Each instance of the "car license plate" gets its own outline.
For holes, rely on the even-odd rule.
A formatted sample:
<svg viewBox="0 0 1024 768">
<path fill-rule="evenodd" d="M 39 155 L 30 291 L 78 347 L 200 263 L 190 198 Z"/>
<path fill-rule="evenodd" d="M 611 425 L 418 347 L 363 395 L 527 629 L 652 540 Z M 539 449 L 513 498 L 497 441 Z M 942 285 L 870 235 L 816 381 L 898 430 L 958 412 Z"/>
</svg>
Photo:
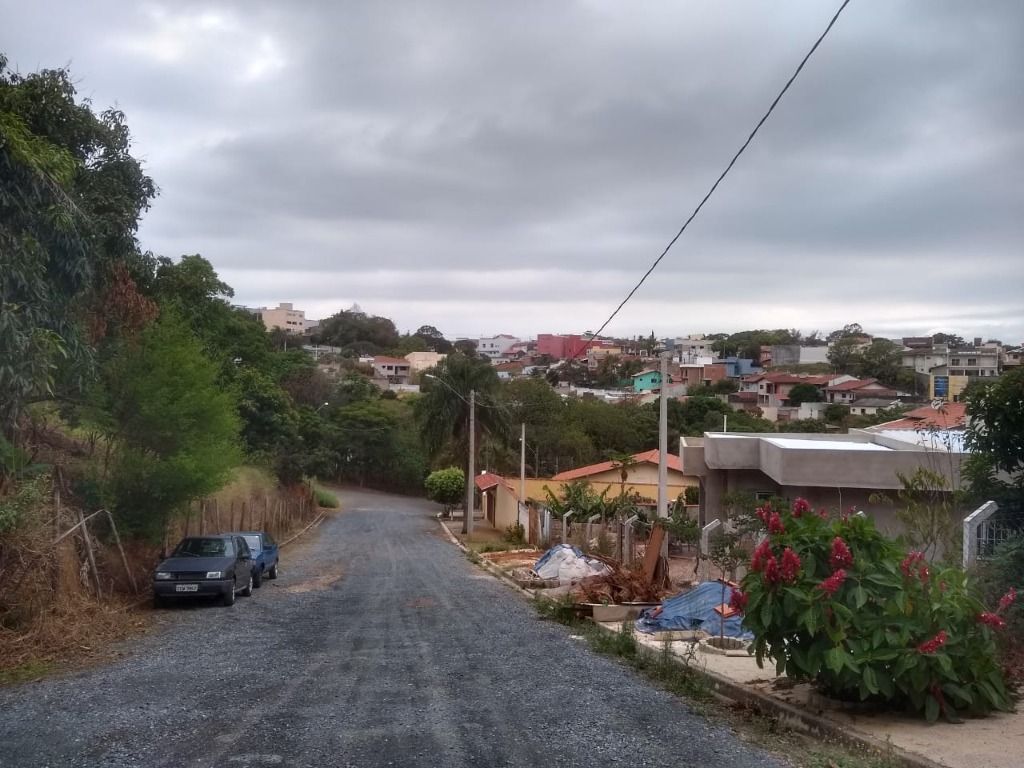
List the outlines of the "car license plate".
<svg viewBox="0 0 1024 768">
<path fill-rule="evenodd" d="M 175 586 L 175 592 L 198 592 L 198 584 L 179 584 Z"/>
</svg>

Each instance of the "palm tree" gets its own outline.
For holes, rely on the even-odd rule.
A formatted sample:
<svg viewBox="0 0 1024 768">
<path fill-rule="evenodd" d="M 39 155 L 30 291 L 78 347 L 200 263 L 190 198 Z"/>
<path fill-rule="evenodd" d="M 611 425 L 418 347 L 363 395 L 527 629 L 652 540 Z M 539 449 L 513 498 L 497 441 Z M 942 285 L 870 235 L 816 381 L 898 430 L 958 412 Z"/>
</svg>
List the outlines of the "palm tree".
<svg viewBox="0 0 1024 768">
<path fill-rule="evenodd" d="M 469 454 L 469 403 L 471 390 L 476 392 L 476 445 L 480 444 L 481 437 L 485 434 L 501 440 L 507 439 L 509 432 L 508 410 L 496 398 L 500 383 L 489 360 L 468 357 L 457 353 L 448 356 L 424 377 L 421 384 L 422 397 L 416 402 L 416 412 L 424 445 L 434 458 L 446 450 L 462 460 L 467 472 L 467 483 L 475 482 L 468 472 Z M 466 510 L 463 522 L 463 534 L 468 528 L 470 510 Z"/>
</svg>

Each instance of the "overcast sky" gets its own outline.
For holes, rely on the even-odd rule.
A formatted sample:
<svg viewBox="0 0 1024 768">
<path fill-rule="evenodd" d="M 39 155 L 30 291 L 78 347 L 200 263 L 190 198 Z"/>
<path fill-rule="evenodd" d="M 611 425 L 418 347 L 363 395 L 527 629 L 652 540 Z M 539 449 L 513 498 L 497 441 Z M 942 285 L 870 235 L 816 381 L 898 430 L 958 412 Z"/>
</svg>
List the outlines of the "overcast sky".
<svg viewBox="0 0 1024 768">
<path fill-rule="evenodd" d="M 0 47 L 21 72 L 70 64 L 81 94 L 100 108 L 115 104 L 127 113 L 136 151 L 161 190 L 139 233 L 143 247 L 168 256 L 200 252 L 235 289 L 237 302 L 262 306 L 290 300 L 316 318 L 353 305 L 394 318 L 401 331 L 432 323 L 449 336 L 596 330 L 669 240 L 757 121 L 837 7 L 839 2 L 739 0 L 655 2 L 340 2 L 329 0 L 218 2 L 0 1 Z M 854 0 L 722 187 L 608 332 L 663 335 L 763 327 L 830 330 L 855 321 L 874 333 L 896 336 L 944 330 L 1024 342 L 1024 4 L 1018 0 Z"/>
</svg>

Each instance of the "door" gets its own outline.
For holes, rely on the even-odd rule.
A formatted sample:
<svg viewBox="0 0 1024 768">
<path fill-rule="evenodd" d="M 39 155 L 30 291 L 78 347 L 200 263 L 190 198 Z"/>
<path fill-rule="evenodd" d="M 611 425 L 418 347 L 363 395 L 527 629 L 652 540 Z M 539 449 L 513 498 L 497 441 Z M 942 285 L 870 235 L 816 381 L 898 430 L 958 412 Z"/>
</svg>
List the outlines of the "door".
<svg viewBox="0 0 1024 768">
<path fill-rule="evenodd" d="M 237 560 L 235 570 L 235 585 L 237 590 L 245 589 L 251 576 L 252 568 L 251 553 L 247 544 L 243 537 L 235 537 L 235 544 L 237 556 Z"/>
</svg>

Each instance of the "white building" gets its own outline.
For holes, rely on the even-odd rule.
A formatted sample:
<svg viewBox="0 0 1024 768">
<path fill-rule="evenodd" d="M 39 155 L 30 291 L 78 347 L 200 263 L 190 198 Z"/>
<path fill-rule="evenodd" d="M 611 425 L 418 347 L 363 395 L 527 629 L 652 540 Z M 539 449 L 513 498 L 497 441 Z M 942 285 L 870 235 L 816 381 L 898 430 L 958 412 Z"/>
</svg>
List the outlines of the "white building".
<svg viewBox="0 0 1024 768">
<path fill-rule="evenodd" d="M 481 337 L 477 343 L 477 352 L 481 355 L 493 359 L 499 358 L 508 359 L 513 346 L 522 342 L 519 338 L 506 334 L 500 334 L 494 337 Z"/>
</svg>

